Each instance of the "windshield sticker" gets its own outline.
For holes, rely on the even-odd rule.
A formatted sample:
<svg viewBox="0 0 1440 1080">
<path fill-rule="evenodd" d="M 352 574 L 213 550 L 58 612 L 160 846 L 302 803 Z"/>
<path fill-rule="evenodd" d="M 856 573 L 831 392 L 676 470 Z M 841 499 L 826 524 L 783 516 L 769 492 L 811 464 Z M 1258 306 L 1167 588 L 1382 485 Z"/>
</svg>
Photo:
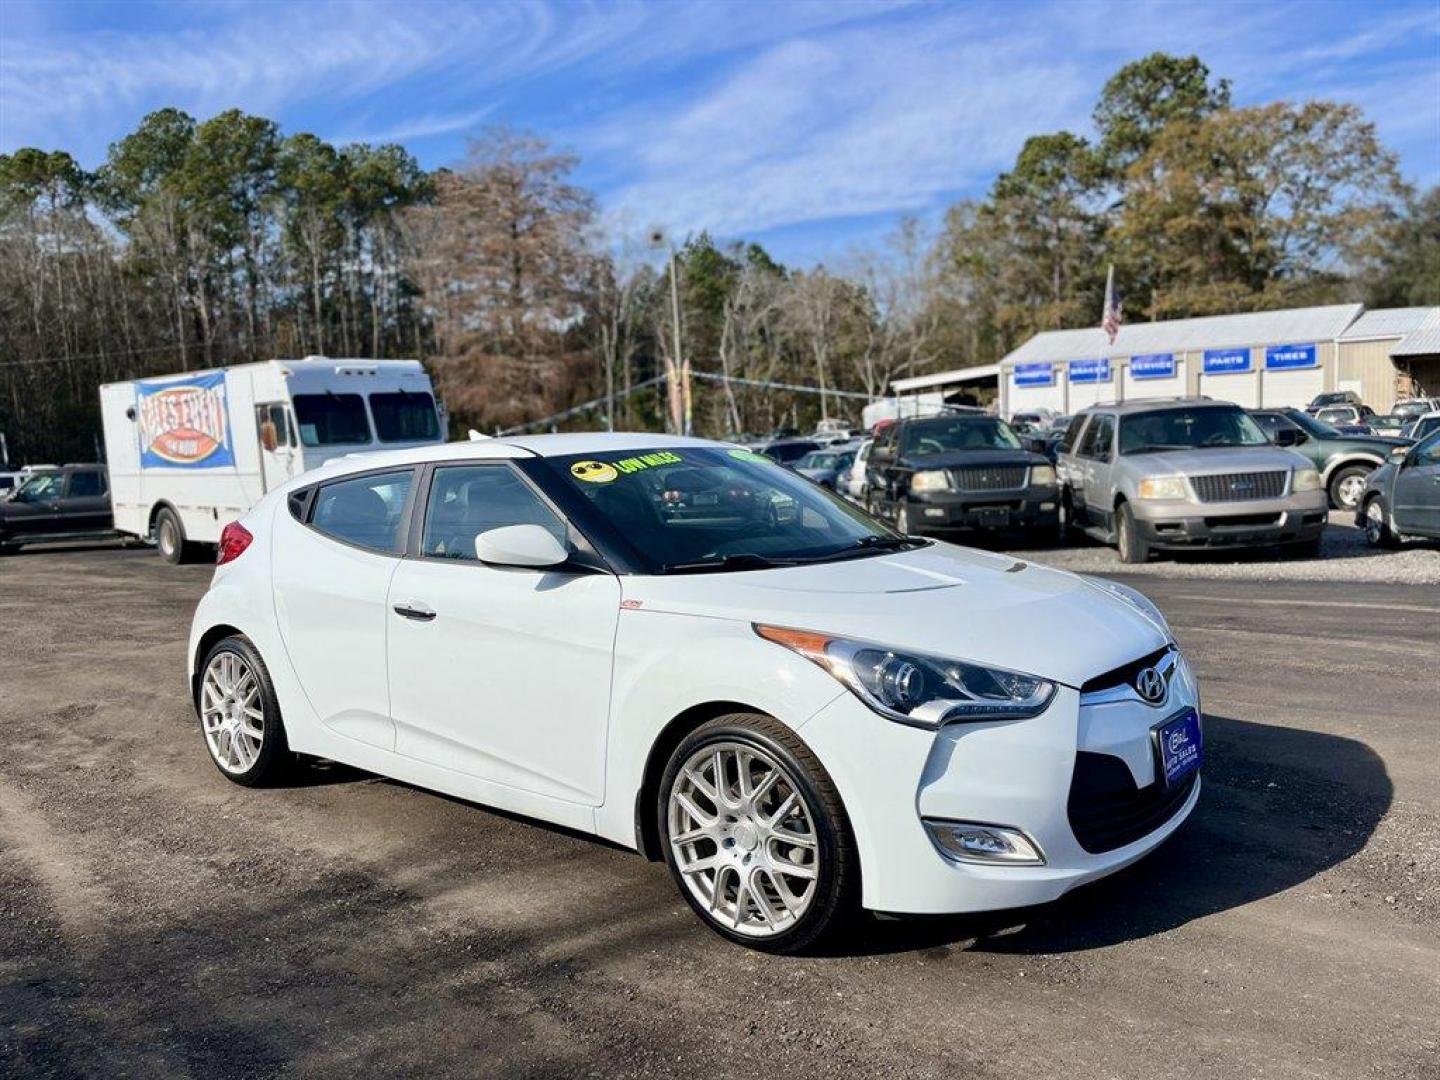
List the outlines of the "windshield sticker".
<svg viewBox="0 0 1440 1080">
<path fill-rule="evenodd" d="M 772 460 L 764 455 L 747 449 L 732 449 L 727 452 L 729 456 L 737 460 L 754 462 L 768 464 L 773 464 Z"/>
<path fill-rule="evenodd" d="M 572 465 L 570 470 L 573 478 L 589 483 L 609 483 L 616 479 L 618 475 L 615 467 L 602 461 L 579 461 Z"/>
<path fill-rule="evenodd" d="M 575 479 L 589 483 L 610 483 L 622 475 L 627 475 L 663 465 L 679 464 L 684 461 L 679 454 L 668 451 L 658 451 L 609 463 L 591 460 L 577 462 L 570 467 L 571 474 Z"/>
</svg>

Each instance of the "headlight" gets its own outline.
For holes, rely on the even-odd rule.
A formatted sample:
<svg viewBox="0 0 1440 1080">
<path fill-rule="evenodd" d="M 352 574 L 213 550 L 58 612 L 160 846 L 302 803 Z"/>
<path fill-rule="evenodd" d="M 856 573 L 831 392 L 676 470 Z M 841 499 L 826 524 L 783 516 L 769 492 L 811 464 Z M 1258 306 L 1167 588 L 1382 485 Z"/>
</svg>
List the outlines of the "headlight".
<svg viewBox="0 0 1440 1080">
<path fill-rule="evenodd" d="M 1310 468 L 1303 468 L 1294 471 L 1292 487 L 1293 492 L 1311 491 L 1318 490 L 1323 486 L 1320 474 L 1317 470 Z"/>
<path fill-rule="evenodd" d="M 1055 684 L 1037 677 L 961 661 L 893 650 L 887 647 L 818 633 L 756 624 L 757 635 L 798 652 L 831 673 L 872 709 L 891 720 L 914 726 L 933 729 L 952 722 L 1018 719 L 1032 717 L 1044 711 L 1055 693 Z"/>
<path fill-rule="evenodd" d="M 915 472 L 911 480 L 910 490 L 914 492 L 929 492 L 949 490 L 951 486 L 949 476 L 945 471 L 937 470 Z"/>
<path fill-rule="evenodd" d="M 1169 637 L 1173 637 L 1165 617 L 1156 605 L 1139 591 L 1123 584 L 1106 579 L 1088 576 L 1084 576 L 1084 580 L 1095 587 L 1130 605 L 1151 621 Z"/>
<path fill-rule="evenodd" d="M 1184 479 L 1180 477 L 1160 477 L 1142 479 L 1137 488 L 1137 496 L 1142 499 L 1154 499 L 1183 500 L 1189 497 Z"/>
<path fill-rule="evenodd" d="M 1048 465 L 1036 466 L 1031 468 L 1030 483 L 1035 486 L 1055 484 L 1056 476 L 1054 468 Z"/>
</svg>

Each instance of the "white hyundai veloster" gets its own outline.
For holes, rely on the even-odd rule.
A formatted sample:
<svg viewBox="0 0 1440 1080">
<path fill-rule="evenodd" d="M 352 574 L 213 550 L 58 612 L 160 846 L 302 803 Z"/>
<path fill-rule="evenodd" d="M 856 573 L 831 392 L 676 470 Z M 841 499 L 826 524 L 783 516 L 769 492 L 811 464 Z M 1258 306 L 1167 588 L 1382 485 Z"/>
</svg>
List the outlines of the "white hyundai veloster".
<svg viewBox="0 0 1440 1080">
<path fill-rule="evenodd" d="M 275 490 L 223 533 L 215 579 L 194 615 L 188 669 L 207 747 L 220 771 L 238 784 L 263 785 L 312 755 L 607 838 L 667 863 L 682 894 L 705 922 L 732 940 L 777 952 L 806 948 L 860 907 L 891 913 L 954 913 L 1037 904 L 1126 865 L 1162 843 L 1198 800 L 1202 734 L 1197 686 L 1158 609 L 1131 588 L 902 534 L 758 454 L 706 441 L 637 434 L 521 437 L 417 448 L 334 461 Z"/>
</svg>

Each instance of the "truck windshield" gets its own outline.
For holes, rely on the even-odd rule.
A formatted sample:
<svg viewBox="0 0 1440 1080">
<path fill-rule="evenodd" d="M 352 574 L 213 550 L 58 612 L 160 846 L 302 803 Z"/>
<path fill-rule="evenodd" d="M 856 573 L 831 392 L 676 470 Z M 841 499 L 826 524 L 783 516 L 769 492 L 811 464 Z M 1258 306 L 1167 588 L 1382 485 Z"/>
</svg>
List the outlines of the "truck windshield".
<svg viewBox="0 0 1440 1080">
<path fill-rule="evenodd" d="M 1239 408 L 1210 407 L 1190 408 L 1182 407 L 1148 412 L 1122 418 L 1120 428 L 1119 451 L 1122 455 L 1211 447 L 1255 446 L 1268 444 L 1267 438 L 1251 417 Z"/>
<path fill-rule="evenodd" d="M 369 399 L 377 436 L 381 442 L 415 441 L 432 441 L 440 434 L 434 399 L 429 393 L 398 391 L 371 394 Z"/>
<path fill-rule="evenodd" d="M 306 446 L 350 445 L 371 443 L 371 436 L 363 400 L 360 395 L 351 393 L 344 394 L 327 393 L 323 394 L 296 394 L 293 401 L 301 442 Z"/>
<path fill-rule="evenodd" d="M 971 450 L 1021 450 L 1021 444 L 1009 426 L 1003 421 L 989 417 L 963 417 L 920 421 L 905 425 L 902 455 L 922 455 Z"/>
</svg>

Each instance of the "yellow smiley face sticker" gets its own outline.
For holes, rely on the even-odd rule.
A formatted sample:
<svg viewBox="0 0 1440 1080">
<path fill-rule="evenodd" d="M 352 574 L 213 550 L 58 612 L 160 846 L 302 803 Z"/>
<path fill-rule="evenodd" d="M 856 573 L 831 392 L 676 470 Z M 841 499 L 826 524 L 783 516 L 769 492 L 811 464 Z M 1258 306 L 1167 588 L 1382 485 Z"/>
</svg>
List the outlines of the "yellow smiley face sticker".
<svg viewBox="0 0 1440 1080">
<path fill-rule="evenodd" d="M 589 460 L 577 462 L 570 469 L 572 476 L 578 480 L 589 483 L 609 483 L 616 479 L 619 475 L 616 469 L 610 464 L 597 461 Z"/>
</svg>

